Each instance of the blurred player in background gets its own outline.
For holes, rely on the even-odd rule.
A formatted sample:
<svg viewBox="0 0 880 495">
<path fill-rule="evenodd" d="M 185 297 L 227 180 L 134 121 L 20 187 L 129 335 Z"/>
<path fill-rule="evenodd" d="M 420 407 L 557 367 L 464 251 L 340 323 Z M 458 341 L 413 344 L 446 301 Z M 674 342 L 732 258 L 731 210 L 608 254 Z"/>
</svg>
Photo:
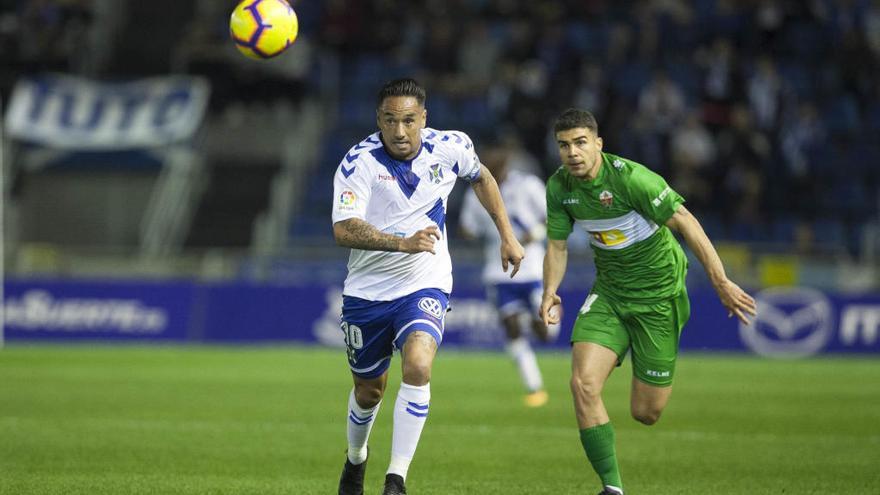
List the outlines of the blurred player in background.
<svg viewBox="0 0 880 495">
<path fill-rule="evenodd" d="M 572 390 L 582 445 L 590 462 L 604 485 L 602 494 L 624 494 L 615 449 L 615 433 L 601 397 L 603 385 L 615 366 L 619 366 L 628 350 L 632 352 L 633 374 L 631 393 L 631 415 L 646 426 L 656 423 L 669 400 L 681 330 L 691 314 L 685 283 L 687 258 L 669 229 L 679 232 L 702 265 L 726 310 L 747 324 L 749 315 L 755 315 L 755 301 L 727 277 L 721 261 L 698 221 L 683 205 L 684 199 L 667 185 L 664 179 L 644 166 L 621 157 L 602 152 L 602 142 L 594 116 L 585 110 L 569 109 L 557 119 L 554 130 L 563 166 L 549 179 L 546 190 L 548 247 L 544 262 L 544 291 L 540 308 L 546 324 L 559 322 L 561 300 L 556 292 L 564 276 L 567 262 L 567 239 L 575 225 L 589 233 L 597 270 L 596 282 L 579 312 L 572 333 Z"/>
<path fill-rule="evenodd" d="M 339 484 L 339 494 L 361 494 L 368 453 L 367 444 L 385 389 L 393 349 L 401 350 L 402 380 L 393 411 L 392 451 L 383 494 L 405 494 L 405 478 L 429 411 L 431 367 L 443 334 L 444 320 L 452 285 L 452 273 L 445 224 L 447 198 L 459 177 L 469 182 L 499 231 L 501 263 L 505 271 L 512 265 L 511 277 L 518 271 L 524 253 L 511 228 L 496 181 L 479 160 L 469 137 L 461 132 L 426 129 L 425 92 L 414 79 L 403 79 L 387 83 L 378 94 L 377 123 L 380 130 L 351 148 L 341 162 L 334 179 L 333 231 L 338 245 L 352 248 L 343 293 L 342 324 L 354 386 L 348 401 L 347 457 Z"/>
<path fill-rule="evenodd" d="M 547 403 L 548 397 L 534 351 L 522 327 L 527 326 L 540 339 L 545 342 L 555 338 L 558 333 L 559 325 L 546 326 L 540 317 L 542 262 L 545 253 L 546 219 L 545 185 L 538 177 L 522 171 L 510 169 L 508 151 L 501 143 L 494 142 L 482 149 L 483 163 L 496 179 L 515 234 L 524 247 L 526 254 L 515 283 L 503 272 L 496 259 L 501 244 L 493 223 L 480 204 L 475 194 L 466 194 L 460 216 L 460 226 L 464 237 L 483 239 L 485 248 L 485 264 L 483 278 L 489 299 L 496 307 L 508 341 L 507 350 L 515 362 L 527 392 L 525 402 L 528 407 L 540 407 Z"/>
</svg>

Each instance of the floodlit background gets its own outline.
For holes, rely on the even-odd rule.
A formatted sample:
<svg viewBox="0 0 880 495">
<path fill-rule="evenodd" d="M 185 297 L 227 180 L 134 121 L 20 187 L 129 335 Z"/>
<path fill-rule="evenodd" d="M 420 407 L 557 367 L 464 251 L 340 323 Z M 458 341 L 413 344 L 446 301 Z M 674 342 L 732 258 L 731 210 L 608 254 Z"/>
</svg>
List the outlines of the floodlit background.
<svg viewBox="0 0 880 495">
<path fill-rule="evenodd" d="M 349 148 L 375 130 L 375 93 L 389 78 L 415 76 L 427 89 L 428 126 L 468 132 L 484 159 L 506 160 L 545 179 L 560 165 L 550 127 L 555 116 L 571 105 L 589 109 L 597 116 L 606 151 L 639 161 L 667 178 L 713 239 L 732 279 L 758 296 L 760 317 L 747 329 L 727 317 L 693 256 L 688 280 L 694 314 L 682 337 L 683 369 L 664 434 L 650 435 L 627 420 L 625 370 L 615 374 L 611 414 L 622 426 L 624 478 L 642 493 L 874 493 L 880 483 L 868 460 L 880 456 L 880 371 L 880 0 L 437 1 L 365 0 L 294 1 L 301 33 L 289 51 L 268 62 L 241 57 L 228 37 L 228 17 L 236 2 L 217 0 L 0 0 L 0 103 L 2 107 L 3 349 L 0 353 L 0 439 L 0 473 L 0 493 L 96 493 L 88 487 L 103 486 L 107 493 L 165 492 L 202 493 L 332 493 L 344 446 L 344 418 L 332 422 L 350 387 L 343 351 L 313 346 L 342 346 L 338 317 L 348 252 L 333 242 L 330 219 L 333 173 Z M 449 375 L 448 404 L 469 404 L 461 394 L 495 393 L 470 415 L 439 409 L 427 430 L 412 484 L 423 493 L 544 493 L 579 493 L 594 486 L 574 437 L 567 388 L 567 330 L 595 275 L 586 237 L 574 235 L 562 296 L 568 304 L 562 335 L 540 355 L 553 400 L 543 416 L 493 409 L 504 403 L 518 408 L 518 378 L 500 350 L 504 339 L 480 279 L 482 249 L 458 235 L 458 212 L 468 186 L 461 184 L 450 199 L 447 218 L 456 283 L 435 382 Z M 547 481 L 538 461 L 509 481 L 485 456 L 517 463 L 518 437 L 534 433 L 548 443 L 556 478 Z M 276 439 L 272 452 L 246 446 L 251 461 L 230 474 L 234 447 L 217 439 L 234 432 L 235 444 Z M 454 449 L 463 464 L 434 457 L 481 436 L 499 440 L 490 454 Z M 147 473 L 131 454 L 139 445 L 164 460 Z M 697 462 L 703 469 L 697 477 L 673 470 L 674 483 L 661 475 L 663 467 Z M 282 344 L 278 355 L 262 346 L 205 347 L 201 344 Z M 670 442 L 685 442 L 692 457 L 662 448 Z M 387 451 L 378 439 L 376 481 Z M 430 462 L 442 464 L 447 480 L 432 477 Z M 743 425 L 756 435 L 743 437 L 730 424 Z M 98 385 L 104 393 L 74 393 Z M 485 388 L 466 379 L 484 375 Z M 295 445 L 307 445 L 308 453 L 287 451 Z M 107 341 L 141 344 L 108 347 Z"/>
</svg>

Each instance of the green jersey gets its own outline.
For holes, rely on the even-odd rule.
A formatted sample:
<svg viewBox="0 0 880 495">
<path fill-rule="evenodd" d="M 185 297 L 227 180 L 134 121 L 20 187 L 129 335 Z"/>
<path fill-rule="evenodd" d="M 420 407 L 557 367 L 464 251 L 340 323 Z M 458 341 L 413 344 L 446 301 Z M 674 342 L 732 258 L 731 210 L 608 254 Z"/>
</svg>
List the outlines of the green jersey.
<svg viewBox="0 0 880 495">
<path fill-rule="evenodd" d="M 662 177 L 640 164 L 608 153 L 602 153 L 603 162 L 596 179 L 589 181 L 573 177 L 563 165 L 549 179 L 546 189 L 548 238 L 552 240 L 566 240 L 576 225 L 588 232 L 595 257 L 597 276 L 593 291 L 619 300 L 651 302 L 675 297 L 683 291 L 686 268 L 686 258 L 679 244 L 665 224 L 684 201 L 683 197 L 670 188 Z"/>
</svg>

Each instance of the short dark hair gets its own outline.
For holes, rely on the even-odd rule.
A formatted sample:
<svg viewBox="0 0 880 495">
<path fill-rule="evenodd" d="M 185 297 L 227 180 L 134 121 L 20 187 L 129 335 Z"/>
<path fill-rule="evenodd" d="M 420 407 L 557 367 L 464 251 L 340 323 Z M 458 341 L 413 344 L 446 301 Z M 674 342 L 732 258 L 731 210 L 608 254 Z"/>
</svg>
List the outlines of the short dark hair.
<svg viewBox="0 0 880 495">
<path fill-rule="evenodd" d="M 564 131 L 577 128 L 586 128 L 598 136 L 598 125 L 596 120 L 592 113 L 588 111 L 576 108 L 569 108 L 562 113 L 556 120 L 554 127 L 554 134 Z"/>
<path fill-rule="evenodd" d="M 377 103 L 377 108 L 381 106 L 385 99 L 389 97 L 414 97 L 420 105 L 424 106 L 426 95 L 425 89 L 421 87 L 417 81 L 411 78 L 403 78 L 390 81 L 384 85 L 378 94 Z"/>
</svg>

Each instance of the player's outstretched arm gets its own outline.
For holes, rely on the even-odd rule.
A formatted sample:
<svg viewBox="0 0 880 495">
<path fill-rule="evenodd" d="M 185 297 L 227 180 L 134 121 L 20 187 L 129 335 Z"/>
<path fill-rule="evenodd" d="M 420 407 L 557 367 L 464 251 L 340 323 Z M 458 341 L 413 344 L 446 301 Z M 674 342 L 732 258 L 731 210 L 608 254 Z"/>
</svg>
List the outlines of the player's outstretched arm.
<svg viewBox="0 0 880 495">
<path fill-rule="evenodd" d="M 501 258 L 503 270 L 507 272 L 509 264 L 512 264 L 511 279 L 518 271 L 525 254 L 522 246 L 514 234 L 496 181 L 489 170 L 485 166 L 481 165 L 480 177 L 471 183 L 473 189 L 477 197 L 494 222 L 501 238 Z"/>
<path fill-rule="evenodd" d="M 723 265 L 714 247 L 696 218 L 682 205 L 666 223 L 667 226 L 681 233 L 689 247 L 694 253 L 703 266 L 722 303 L 729 312 L 729 316 L 735 316 L 745 324 L 749 324 L 749 319 L 747 315 L 754 316 L 756 312 L 755 300 L 736 284 L 727 278 Z"/>
<path fill-rule="evenodd" d="M 549 325 L 559 323 L 562 315 L 560 309 L 562 301 L 556 292 L 564 276 L 567 265 L 567 241 L 550 239 L 548 242 L 543 264 L 543 291 L 540 315 L 545 325 Z"/>
<path fill-rule="evenodd" d="M 435 254 L 433 247 L 435 242 L 440 239 L 439 227 L 433 226 L 418 231 L 410 237 L 405 238 L 383 233 L 366 221 L 356 218 L 351 218 L 333 224 L 334 238 L 338 245 L 355 249 L 411 253 L 428 252 Z"/>
</svg>

